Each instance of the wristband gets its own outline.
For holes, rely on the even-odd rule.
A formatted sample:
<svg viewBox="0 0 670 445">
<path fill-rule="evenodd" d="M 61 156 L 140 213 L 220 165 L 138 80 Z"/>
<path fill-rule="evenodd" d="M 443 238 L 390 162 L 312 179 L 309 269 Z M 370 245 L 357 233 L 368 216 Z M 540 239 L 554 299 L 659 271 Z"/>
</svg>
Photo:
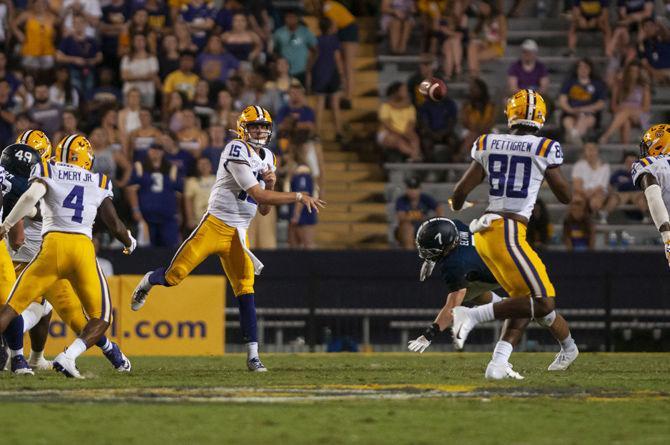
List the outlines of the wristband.
<svg viewBox="0 0 670 445">
<path fill-rule="evenodd" d="M 437 323 L 433 323 L 424 331 L 423 335 L 427 340 L 432 341 L 437 334 L 440 333 L 440 329 L 438 324 Z"/>
<path fill-rule="evenodd" d="M 296 202 L 301 202 L 302 198 L 303 198 L 303 194 L 300 192 L 296 192 L 296 199 L 295 197 Z"/>
</svg>

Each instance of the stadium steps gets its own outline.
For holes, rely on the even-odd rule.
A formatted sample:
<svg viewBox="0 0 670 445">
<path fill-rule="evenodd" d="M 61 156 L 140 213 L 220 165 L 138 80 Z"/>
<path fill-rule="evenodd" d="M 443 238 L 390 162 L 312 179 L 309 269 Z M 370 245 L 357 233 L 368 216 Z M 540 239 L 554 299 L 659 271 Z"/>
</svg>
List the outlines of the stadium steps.
<svg viewBox="0 0 670 445">
<path fill-rule="evenodd" d="M 378 19 L 374 17 L 358 17 L 361 41 L 355 62 L 356 74 L 352 109 L 342 111 L 347 146 L 342 147 L 336 142 L 332 111 L 326 108 L 319 135 L 321 140 L 324 159 L 324 197 L 329 206 L 321 212 L 316 236 L 319 247 L 332 249 L 349 248 L 387 248 L 387 220 L 384 199 L 385 184 L 383 171 L 369 149 L 378 126 L 377 113 L 381 103 L 378 96 L 379 86 L 379 73 L 376 49 Z M 305 17 L 306 24 L 318 35 L 318 21 L 313 17 Z M 312 96 L 308 99 L 311 106 L 315 106 L 316 98 Z"/>
</svg>

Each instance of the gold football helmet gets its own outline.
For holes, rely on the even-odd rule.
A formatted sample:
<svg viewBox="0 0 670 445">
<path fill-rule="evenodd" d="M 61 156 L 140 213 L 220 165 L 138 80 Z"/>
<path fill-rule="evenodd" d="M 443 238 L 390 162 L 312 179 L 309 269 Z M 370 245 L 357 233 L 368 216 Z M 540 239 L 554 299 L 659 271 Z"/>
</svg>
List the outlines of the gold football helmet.
<svg viewBox="0 0 670 445">
<path fill-rule="evenodd" d="M 670 154 L 670 124 L 656 124 L 651 127 L 644 133 L 640 142 L 640 158 L 651 156 L 653 157 L 665 154 Z"/>
<path fill-rule="evenodd" d="M 25 144 L 36 150 L 40 155 L 42 159 L 48 160 L 52 155 L 52 145 L 49 139 L 43 131 L 39 130 L 26 130 L 18 136 L 15 142 Z"/>
<path fill-rule="evenodd" d="M 248 106 L 241 113 L 237 121 L 237 129 L 238 137 L 251 145 L 264 146 L 268 144 L 271 139 L 273 126 L 271 114 L 265 109 L 259 106 Z M 249 132 L 249 125 L 258 125 L 262 126 L 261 137 L 256 138 L 252 138 Z"/>
<path fill-rule="evenodd" d="M 73 165 L 83 168 L 87 170 L 91 170 L 94 158 L 92 145 L 86 137 L 80 134 L 75 134 L 64 137 L 58 144 L 55 151 L 54 157 L 57 162 L 67 163 Z"/>
<path fill-rule="evenodd" d="M 506 114 L 508 121 L 508 127 L 511 128 L 517 125 L 521 125 L 541 129 L 545 123 L 547 111 L 545 102 L 541 95 L 533 90 L 528 89 L 524 89 L 517 92 L 507 100 L 505 115 Z"/>
</svg>

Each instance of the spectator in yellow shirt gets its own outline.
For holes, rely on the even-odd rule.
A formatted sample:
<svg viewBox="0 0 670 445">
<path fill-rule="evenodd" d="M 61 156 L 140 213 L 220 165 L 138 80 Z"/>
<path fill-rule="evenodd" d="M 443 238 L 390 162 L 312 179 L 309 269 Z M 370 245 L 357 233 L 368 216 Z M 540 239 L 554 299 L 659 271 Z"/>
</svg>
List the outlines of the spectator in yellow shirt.
<svg viewBox="0 0 670 445">
<path fill-rule="evenodd" d="M 179 62 L 179 68 L 168 75 L 165 79 L 163 87 L 163 92 L 166 99 L 172 92 L 176 91 L 184 94 L 189 100 L 193 99 L 195 92 L 195 87 L 200 79 L 198 75 L 193 72 L 195 58 L 193 53 L 189 52 L 185 52 L 180 55 Z M 167 99 L 163 102 L 167 103 Z"/>
<path fill-rule="evenodd" d="M 396 150 L 408 157 L 409 162 L 414 162 L 421 161 L 420 141 L 415 129 L 416 123 L 416 110 L 409 100 L 406 84 L 399 82 L 395 82 L 387 88 L 387 101 L 381 105 L 379 112 L 380 129 L 377 134 L 377 142 L 385 149 Z"/>
</svg>

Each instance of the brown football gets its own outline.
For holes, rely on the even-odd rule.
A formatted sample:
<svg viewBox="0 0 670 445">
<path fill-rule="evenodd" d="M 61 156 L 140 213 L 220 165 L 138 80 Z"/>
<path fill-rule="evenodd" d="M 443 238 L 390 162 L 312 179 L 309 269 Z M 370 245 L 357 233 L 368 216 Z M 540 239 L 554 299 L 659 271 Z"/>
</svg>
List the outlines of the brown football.
<svg viewBox="0 0 670 445">
<path fill-rule="evenodd" d="M 423 95 L 436 102 L 440 101 L 446 96 L 447 92 L 447 87 L 445 83 L 440 79 L 435 77 L 431 77 L 422 81 L 419 87 L 419 90 Z"/>
</svg>

